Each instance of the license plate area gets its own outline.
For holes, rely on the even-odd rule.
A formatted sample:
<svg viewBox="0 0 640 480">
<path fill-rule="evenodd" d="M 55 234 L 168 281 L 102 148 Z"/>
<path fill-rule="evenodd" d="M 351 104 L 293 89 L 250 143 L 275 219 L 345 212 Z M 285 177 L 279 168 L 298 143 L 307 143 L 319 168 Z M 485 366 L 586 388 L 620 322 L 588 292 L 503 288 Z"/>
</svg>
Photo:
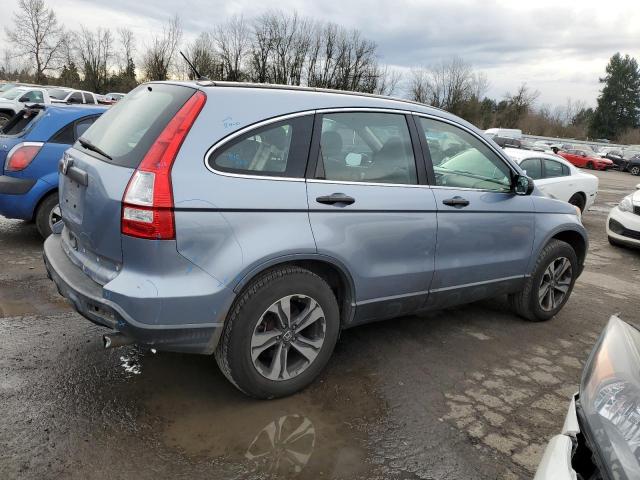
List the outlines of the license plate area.
<svg viewBox="0 0 640 480">
<path fill-rule="evenodd" d="M 81 224 L 83 219 L 84 201 L 84 197 L 85 187 L 67 177 L 65 179 L 65 187 L 62 193 L 62 198 L 60 199 L 63 218 L 65 217 L 77 224 Z"/>
</svg>

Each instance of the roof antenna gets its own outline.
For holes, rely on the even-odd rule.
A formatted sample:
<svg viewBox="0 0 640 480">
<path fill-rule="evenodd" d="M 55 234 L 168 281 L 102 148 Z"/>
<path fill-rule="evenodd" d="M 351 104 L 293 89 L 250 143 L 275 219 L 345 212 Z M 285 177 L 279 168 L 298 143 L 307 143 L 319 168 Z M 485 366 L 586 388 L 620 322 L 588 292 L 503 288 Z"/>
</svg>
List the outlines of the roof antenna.
<svg viewBox="0 0 640 480">
<path fill-rule="evenodd" d="M 189 66 L 196 77 L 196 80 L 201 81 L 211 80 L 207 77 L 203 76 L 199 73 L 195 67 L 184 54 L 182 51 L 179 51 L 180 55 L 182 56 Z"/>
</svg>

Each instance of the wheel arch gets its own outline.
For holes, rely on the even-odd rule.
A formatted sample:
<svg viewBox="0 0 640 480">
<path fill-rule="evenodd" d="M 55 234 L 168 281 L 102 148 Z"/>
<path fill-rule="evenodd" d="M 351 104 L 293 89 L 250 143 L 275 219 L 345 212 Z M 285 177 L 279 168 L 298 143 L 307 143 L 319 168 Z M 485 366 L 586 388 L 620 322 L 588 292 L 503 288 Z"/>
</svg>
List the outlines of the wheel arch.
<svg viewBox="0 0 640 480">
<path fill-rule="evenodd" d="M 329 285 L 337 299 L 340 308 L 341 328 L 348 326 L 351 322 L 355 313 L 355 285 L 352 277 L 347 268 L 338 260 L 329 256 L 316 254 L 306 255 L 295 254 L 278 257 L 264 262 L 245 273 L 235 285 L 232 290 L 237 294 L 256 277 L 268 270 L 287 265 L 292 265 L 309 270 L 324 279 Z"/>
<path fill-rule="evenodd" d="M 575 252 L 578 259 L 579 269 L 578 275 L 581 274 L 584 267 L 584 263 L 586 256 L 588 245 L 588 241 L 584 235 L 577 230 L 569 229 L 565 229 L 554 233 L 544 244 L 542 248 L 552 239 L 556 239 L 569 244 Z"/>
<path fill-rule="evenodd" d="M 31 219 L 34 220 L 40 207 L 47 197 L 54 193 L 57 194 L 58 192 L 58 188 L 57 186 L 53 186 L 52 188 L 42 193 L 42 194 L 38 200 L 35 204 L 33 210 L 31 214 Z"/>
</svg>

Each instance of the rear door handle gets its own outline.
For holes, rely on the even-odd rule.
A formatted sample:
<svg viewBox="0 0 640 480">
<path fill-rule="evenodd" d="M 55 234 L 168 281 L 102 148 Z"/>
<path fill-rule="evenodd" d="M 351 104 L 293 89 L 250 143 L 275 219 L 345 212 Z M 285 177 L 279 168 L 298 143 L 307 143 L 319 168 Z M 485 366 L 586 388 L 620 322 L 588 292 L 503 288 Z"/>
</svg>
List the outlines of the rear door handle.
<svg viewBox="0 0 640 480">
<path fill-rule="evenodd" d="M 319 203 L 332 205 L 341 203 L 342 204 L 349 205 L 354 203 L 355 199 L 349 196 L 342 193 L 334 193 L 330 195 L 317 197 L 316 200 Z"/>
<path fill-rule="evenodd" d="M 443 204 L 455 207 L 460 208 L 468 206 L 470 202 L 466 199 L 462 197 L 458 196 L 455 196 L 455 197 L 448 199 L 443 200 Z"/>
</svg>

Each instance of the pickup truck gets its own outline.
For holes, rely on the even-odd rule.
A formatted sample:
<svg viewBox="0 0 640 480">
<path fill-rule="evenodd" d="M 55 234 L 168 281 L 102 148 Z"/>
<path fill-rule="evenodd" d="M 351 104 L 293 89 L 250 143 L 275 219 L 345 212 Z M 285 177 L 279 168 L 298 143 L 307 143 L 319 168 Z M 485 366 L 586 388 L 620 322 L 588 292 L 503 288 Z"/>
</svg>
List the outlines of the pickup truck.
<svg viewBox="0 0 640 480">
<path fill-rule="evenodd" d="M 20 86 L 11 89 L 4 92 L 0 93 L 0 129 L 9 122 L 9 121 L 15 114 L 24 109 L 25 105 L 34 103 L 43 104 L 51 104 L 50 96 L 45 88 L 24 86 Z"/>
</svg>

